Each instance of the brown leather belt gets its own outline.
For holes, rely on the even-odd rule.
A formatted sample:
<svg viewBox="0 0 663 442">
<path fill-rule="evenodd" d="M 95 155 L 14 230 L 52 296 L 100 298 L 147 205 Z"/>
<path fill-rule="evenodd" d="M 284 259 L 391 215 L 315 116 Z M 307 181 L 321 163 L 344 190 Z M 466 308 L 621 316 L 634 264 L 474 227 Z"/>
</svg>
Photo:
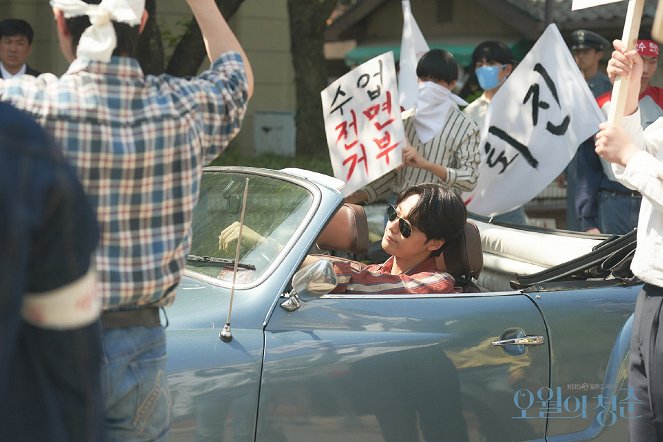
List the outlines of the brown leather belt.
<svg viewBox="0 0 663 442">
<path fill-rule="evenodd" d="M 102 327 L 106 329 L 119 328 L 125 328 L 138 326 L 151 327 L 160 326 L 161 322 L 159 314 L 159 307 L 151 307 L 147 308 L 144 308 L 132 310 L 106 311 L 102 313 L 101 318 Z"/>
</svg>

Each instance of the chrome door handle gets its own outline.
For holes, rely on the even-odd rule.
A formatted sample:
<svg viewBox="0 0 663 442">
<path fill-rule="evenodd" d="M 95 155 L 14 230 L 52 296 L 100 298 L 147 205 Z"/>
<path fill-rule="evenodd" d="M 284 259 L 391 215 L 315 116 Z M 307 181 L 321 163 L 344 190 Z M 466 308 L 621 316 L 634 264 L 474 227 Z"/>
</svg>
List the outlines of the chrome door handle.
<svg viewBox="0 0 663 442">
<path fill-rule="evenodd" d="M 494 341 L 490 344 L 493 346 L 520 345 L 544 345 L 544 336 L 525 336 L 525 337 L 521 337 L 510 339 Z"/>
</svg>

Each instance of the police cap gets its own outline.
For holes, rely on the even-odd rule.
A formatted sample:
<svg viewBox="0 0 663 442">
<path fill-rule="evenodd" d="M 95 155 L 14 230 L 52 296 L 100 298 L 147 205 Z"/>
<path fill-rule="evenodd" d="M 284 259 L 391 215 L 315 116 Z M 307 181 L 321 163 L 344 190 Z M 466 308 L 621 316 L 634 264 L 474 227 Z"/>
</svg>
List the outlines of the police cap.
<svg viewBox="0 0 663 442">
<path fill-rule="evenodd" d="M 602 36 L 594 32 L 586 30 L 577 30 L 571 33 L 570 44 L 570 50 L 593 49 L 600 51 L 604 51 L 610 47 L 609 42 Z"/>
</svg>

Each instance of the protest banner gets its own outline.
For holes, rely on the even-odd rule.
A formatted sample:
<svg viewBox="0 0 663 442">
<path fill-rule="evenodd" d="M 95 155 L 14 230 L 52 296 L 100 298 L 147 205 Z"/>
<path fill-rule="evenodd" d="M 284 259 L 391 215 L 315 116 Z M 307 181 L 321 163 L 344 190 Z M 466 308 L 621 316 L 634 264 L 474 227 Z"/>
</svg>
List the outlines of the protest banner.
<svg viewBox="0 0 663 442">
<path fill-rule="evenodd" d="M 573 0 L 572 5 L 572 9 L 573 11 L 606 4 L 618 2 L 624 0 Z"/>
<path fill-rule="evenodd" d="M 402 0 L 403 22 L 402 38 L 400 52 L 398 82 L 400 103 L 405 111 L 415 106 L 418 90 L 418 79 L 416 73 L 416 69 L 418 61 L 425 53 L 429 51 L 429 47 L 423 35 L 420 30 L 412 13 L 409 0 Z"/>
<path fill-rule="evenodd" d="M 481 147 L 483 155 L 476 189 L 463 195 L 469 211 L 486 216 L 495 216 L 519 207 L 533 198 L 561 173 L 574 155 L 579 145 L 596 132 L 604 117 L 556 26 L 552 23 L 545 31 L 527 55 L 493 97 L 482 133 Z"/>
<path fill-rule="evenodd" d="M 344 75 L 321 92 L 326 134 L 334 176 L 346 183 L 342 191 L 345 197 L 402 164 L 402 150 L 405 140 L 397 88 L 393 52 L 388 52 L 366 62 Z"/>
</svg>

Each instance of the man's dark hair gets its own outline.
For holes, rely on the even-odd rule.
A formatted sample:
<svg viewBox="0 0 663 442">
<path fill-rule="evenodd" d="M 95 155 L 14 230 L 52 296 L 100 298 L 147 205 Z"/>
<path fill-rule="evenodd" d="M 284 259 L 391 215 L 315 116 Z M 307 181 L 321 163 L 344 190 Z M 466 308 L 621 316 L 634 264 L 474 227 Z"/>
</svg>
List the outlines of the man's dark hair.
<svg viewBox="0 0 663 442">
<path fill-rule="evenodd" d="M 455 81 L 458 77 L 458 66 L 453 56 L 450 52 L 440 49 L 432 49 L 424 54 L 419 61 L 416 68 L 417 77 L 424 80 L 441 81 L 448 83 Z"/>
<path fill-rule="evenodd" d="M 503 64 L 514 64 L 514 59 L 513 54 L 507 45 L 500 41 L 493 40 L 489 41 L 485 41 L 479 44 L 474 50 L 472 56 L 472 60 L 473 66 L 484 60 L 489 63 L 497 62 Z"/>
<path fill-rule="evenodd" d="M 410 223 L 425 234 L 428 240 L 435 239 L 445 240 L 445 244 L 437 250 L 431 252 L 431 256 L 439 256 L 447 243 L 456 239 L 463 233 L 467 217 L 467 210 L 461 199 L 454 191 L 433 183 L 424 183 L 411 186 L 404 190 L 398 195 L 397 204 L 412 195 L 420 195 L 419 200 L 409 213 L 407 218 Z"/>
<path fill-rule="evenodd" d="M 117 45 L 112 54 L 114 56 L 124 56 L 135 57 L 138 41 L 140 25 L 132 26 L 125 23 L 120 23 L 113 21 L 112 23 L 116 33 Z M 91 24 L 89 18 L 84 15 L 66 19 L 66 24 L 72 36 L 72 46 L 75 53 L 82 34 Z M 86 3 L 91 4 L 99 4 L 102 0 L 82 0 Z"/>
<path fill-rule="evenodd" d="M 653 38 L 650 31 L 646 29 L 640 29 L 639 32 L 637 40 L 653 40 Z"/>
<path fill-rule="evenodd" d="M 7 19 L 0 21 L 0 37 L 11 37 L 19 35 L 25 36 L 27 39 L 29 44 L 33 44 L 32 43 L 34 36 L 34 32 L 32 27 L 27 21 L 20 19 Z"/>
</svg>

